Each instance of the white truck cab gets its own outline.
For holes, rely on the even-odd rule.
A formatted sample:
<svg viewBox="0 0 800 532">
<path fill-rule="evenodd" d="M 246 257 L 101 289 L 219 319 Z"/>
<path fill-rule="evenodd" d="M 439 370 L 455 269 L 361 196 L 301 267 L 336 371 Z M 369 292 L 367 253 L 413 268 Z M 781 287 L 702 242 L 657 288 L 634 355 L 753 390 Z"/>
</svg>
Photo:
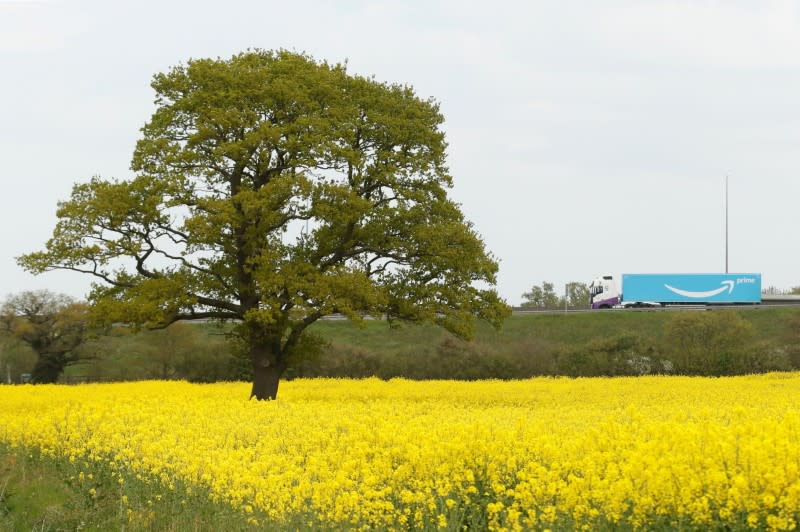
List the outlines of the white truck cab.
<svg viewBox="0 0 800 532">
<path fill-rule="evenodd" d="M 611 275 L 606 275 L 594 279 L 589 285 L 590 305 L 592 309 L 607 309 L 621 304 L 620 292 L 616 282 Z"/>
<path fill-rule="evenodd" d="M 633 301 L 625 299 L 622 291 L 613 276 L 609 275 L 604 275 L 593 280 L 589 285 L 590 303 L 590 308 L 595 309 L 626 308 L 637 307 L 660 307 L 661 303 L 654 301 Z"/>
</svg>

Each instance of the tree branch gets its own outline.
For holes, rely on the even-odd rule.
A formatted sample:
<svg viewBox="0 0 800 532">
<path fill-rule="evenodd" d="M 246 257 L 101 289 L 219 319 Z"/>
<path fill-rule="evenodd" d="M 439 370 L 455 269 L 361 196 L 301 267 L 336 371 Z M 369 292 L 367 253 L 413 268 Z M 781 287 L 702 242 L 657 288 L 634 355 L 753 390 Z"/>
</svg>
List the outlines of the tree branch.
<svg viewBox="0 0 800 532">
<path fill-rule="evenodd" d="M 199 304 L 208 307 L 223 309 L 235 314 L 240 319 L 244 309 L 239 305 L 226 301 L 198 295 L 192 293 L 192 297 L 196 298 Z"/>
<path fill-rule="evenodd" d="M 60 265 L 48 266 L 44 271 L 62 270 L 73 271 L 92 275 L 101 279 L 111 285 L 122 288 L 129 288 L 134 286 L 134 283 L 129 283 L 116 281 L 107 276 L 96 271 L 97 265 L 96 260 L 94 270 L 87 270 L 75 267 L 65 266 Z"/>
<path fill-rule="evenodd" d="M 188 321 L 204 319 L 220 319 L 224 320 L 229 319 L 241 319 L 241 317 L 238 313 L 218 311 L 207 311 L 203 312 L 177 313 L 173 321 Z"/>
<path fill-rule="evenodd" d="M 299 322 L 298 322 L 291 327 L 291 331 L 284 344 L 281 351 L 284 353 L 289 349 L 295 346 L 303 332 L 306 328 L 316 321 L 322 316 L 321 310 L 317 310 L 311 314 Z"/>
</svg>

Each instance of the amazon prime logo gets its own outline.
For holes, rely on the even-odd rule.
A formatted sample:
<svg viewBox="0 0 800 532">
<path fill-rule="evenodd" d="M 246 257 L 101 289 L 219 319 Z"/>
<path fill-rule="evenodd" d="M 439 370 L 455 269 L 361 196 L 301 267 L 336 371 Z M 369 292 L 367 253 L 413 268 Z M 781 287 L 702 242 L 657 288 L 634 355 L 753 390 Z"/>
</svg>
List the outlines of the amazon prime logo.
<svg viewBox="0 0 800 532">
<path fill-rule="evenodd" d="M 689 291 L 676 288 L 667 284 L 664 285 L 667 289 L 679 295 L 690 298 L 710 298 L 726 291 L 730 294 L 733 290 L 736 283 L 732 280 L 725 280 L 721 282 L 721 287 L 716 289 L 705 291 Z"/>
</svg>

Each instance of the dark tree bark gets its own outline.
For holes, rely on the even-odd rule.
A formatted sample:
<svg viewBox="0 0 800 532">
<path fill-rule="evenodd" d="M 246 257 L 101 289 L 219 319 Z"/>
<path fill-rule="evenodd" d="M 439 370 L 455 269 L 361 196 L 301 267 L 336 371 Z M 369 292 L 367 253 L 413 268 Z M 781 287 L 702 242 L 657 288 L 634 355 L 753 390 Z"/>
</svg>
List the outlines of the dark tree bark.
<svg viewBox="0 0 800 532">
<path fill-rule="evenodd" d="M 253 373 L 253 384 L 250 399 L 254 397 L 258 400 L 276 400 L 280 379 L 286 368 L 284 364 L 264 366 L 254 362 Z"/>
<path fill-rule="evenodd" d="M 272 400 L 276 399 L 280 379 L 287 366 L 281 355 L 280 343 L 278 342 L 273 344 L 267 342 L 254 345 L 251 349 L 250 354 L 253 365 L 253 384 L 250 399 L 254 397 L 258 400 Z"/>
<path fill-rule="evenodd" d="M 47 384 L 56 383 L 69 362 L 62 354 L 47 353 L 45 354 L 39 353 L 39 356 L 31 374 L 31 379 L 34 384 Z"/>
</svg>

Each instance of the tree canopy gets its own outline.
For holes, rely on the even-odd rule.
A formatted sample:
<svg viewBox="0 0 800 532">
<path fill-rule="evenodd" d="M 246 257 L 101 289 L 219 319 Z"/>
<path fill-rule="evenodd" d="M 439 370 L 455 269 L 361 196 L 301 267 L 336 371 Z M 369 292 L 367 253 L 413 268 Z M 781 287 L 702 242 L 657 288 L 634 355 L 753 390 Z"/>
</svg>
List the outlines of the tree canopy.
<svg viewBox="0 0 800 532">
<path fill-rule="evenodd" d="M 560 306 L 559 297 L 555 292 L 553 283 L 545 281 L 540 285 L 533 285 L 531 290 L 522 294 L 524 300 L 521 305 L 523 307 L 548 308 L 556 308 Z"/>
<path fill-rule="evenodd" d="M 87 305 L 63 294 L 58 294 L 45 290 L 24 292 L 8 297 L 0 309 L 0 329 L 8 333 L 14 338 L 30 346 L 37 355 L 37 359 L 31 374 L 31 380 L 35 383 L 51 383 L 56 382 L 67 366 L 85 359 L 84 355 L 79 354 L 76 350 L 86 339 L 89 313 Z"/>
<path fill-rule="evenodd" d="M 307 327 L 325 314 L 340 312 L 357 322 L 367 315 L 417 322 L 434 322 L 460 336 L 470 337 L 476 317 L 498 325 L 511 312 L 493 288 L 498 266 L 474 228 L 447 194 L 453 183 L 445 159 L 446 143 L 438 103 L 418 97 L 411 87 L 349 74 L 344 65 L 319 62 L 304 54 L 255 50 L 224 59 L 195 59 L 153 77 L 156 110 L 143 129 L 131 160 L 135 177 L 125 180 L 96 178 L 74 186 L 71 198 L 58 204 L 57 224 L 45 250 L 20 257 L 19 262 L 30 271 L 73 270 L 98 278 L 89 297 L 97 319 L 160 328 L 178 320 L 208 318 L 238 320 L 235 332 L 249 353 L 254 368 L 254 397 L 275 398 L 279 379 L 291 357 L 301 348 Z"/>
<path fill-rule="evenodd" d="M 521 306 L 527 308 L 537 308 L 546 309 L 563 308 L 565 304 L 571 308 L 583 308 L 588 305 L 589 297 L 589 293 L 588 286 L 584 283 L 575 281 L 567 283 L 565 287 L 565 296 L 558 296 L 555 291 L 554 284 L 550 282 L 545 281 L 540 285 L 533 285 L 529 291 L 522 294 L 523 299 Z"/>
<path fill-rule="evenodd" d="M 574 308 L 587 308 L 589 305 L 589 289 L 587 284 L 581 282 L 573 281 L 566 284 L 566 296 L 569 307 Z"/>
</svg>

